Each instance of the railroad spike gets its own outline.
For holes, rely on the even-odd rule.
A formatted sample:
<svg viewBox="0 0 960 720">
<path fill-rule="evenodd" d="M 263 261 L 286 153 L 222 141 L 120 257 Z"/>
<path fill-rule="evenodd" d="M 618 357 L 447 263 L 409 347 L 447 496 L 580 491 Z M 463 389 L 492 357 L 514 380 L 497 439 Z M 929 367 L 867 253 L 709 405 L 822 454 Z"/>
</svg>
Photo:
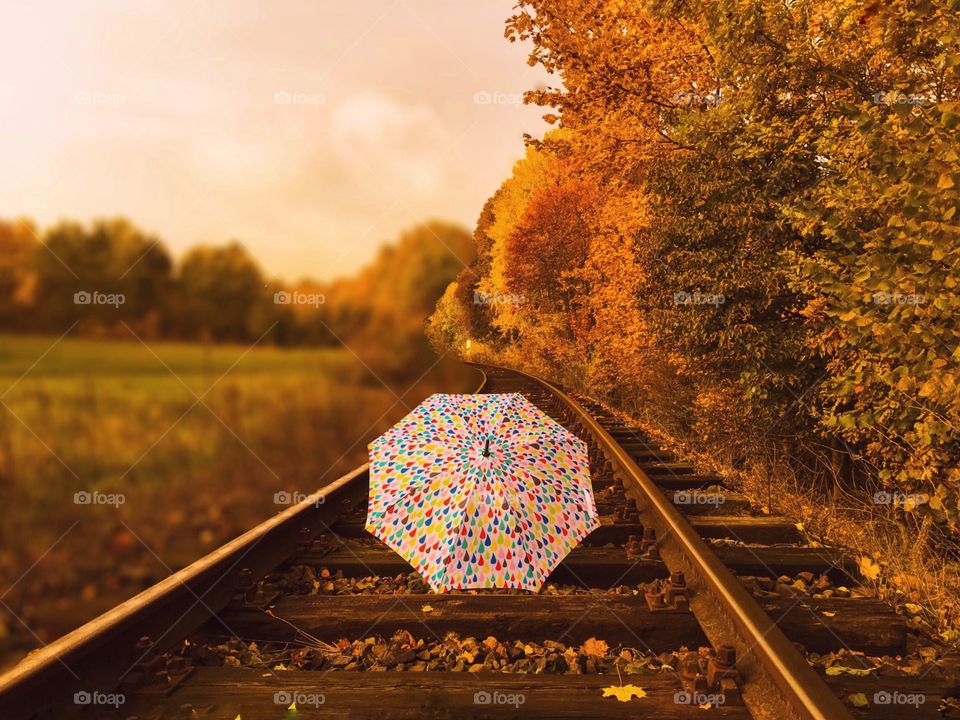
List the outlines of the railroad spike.
<svg viewBox="0 0 960 720">
<path fill-rule="evenodd" d="M 673 571 L 670 576 L 667 592 L 668 603 L 678 609 L 689 610 L 689 602 L 687 594 L 687 587 L 683 571 Z"/>
<path fill-rule="evenodd" d="M 308 527 L 305 526 L 300 528 L 296 548 L 297 552 L 306 552 L 310 550 L 312 545 L 312 530 Z"/>
<path fill-rule="evenodd" d="M 643 557 L 654 559 L 659 559 L 659 552 L 657 544 L 655 528 L 647 526 L 643 531 L 643 539 L 641 542 L 641 553 Z M 630 520 L 634 522 L 633 518 L 636 518 L 635 522 L 639 522 L 639 512 L 635 510 L 630 513 Z"/>
<path fill-rule="evenodd" d="M 700 655 L 696 652 L 688 652 L 680 659 L 680 679 L 682 687 L 688 694 L 695 695 L 705 695 L 709 689 L 700 664 Z"/>
<path fill-rule="evenodd" d="M 140 637 L 135 646 L 139 659 L 122 680 L 122 685 L 131 688 L 136 688 L 145 686 L 154 680 L 160 672 L 164 664 L 164 660 L 157 650 L 155 645 L 149 636 L 145 635 Z"/>
<path fill-rule="evenodd" d="M 239 571 L 237 585 L 238 590 L 245 592 L 253 588 L 253 577 L 252 570 L 248 567 L 244 567 Z"/>
<path fill-rule="evenodd" d="M 682 572 L 674 572 L 669 579 L 664 580 L 658 579 L 652 581 L 645 587 L 644 596 L 650 610 L 689 610 L 689 604 L 687 596 L 687 589 Z"/>
<path fill-rule="evenodd" d="M 711 691 L 722 696 L 725 705 L 738 705 L 742 704 L 740 689 L 741 677 L 736 667 L 736 650 L 734 646 L 725 643 L 717 648 L 715 656 L 708 661 L 706 679 Z"/>
<path fill-rule="evenodd" d="M 233 599 L 233 604 L 240 607 L 264 609 L 272 603 L 280 594 L 275 588 L 266 588 L 263 583 L 255 583 L 251 568 L 245 567 L 238 572 L 237 591 Z"/>
</svg>

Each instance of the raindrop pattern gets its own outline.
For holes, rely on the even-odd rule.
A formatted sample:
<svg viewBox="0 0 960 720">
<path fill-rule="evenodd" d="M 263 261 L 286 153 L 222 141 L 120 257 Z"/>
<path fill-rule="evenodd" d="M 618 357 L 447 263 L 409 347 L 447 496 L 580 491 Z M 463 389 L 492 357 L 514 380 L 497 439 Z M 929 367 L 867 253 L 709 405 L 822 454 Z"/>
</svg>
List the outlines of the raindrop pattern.
<svg viewBox="0 0 960 720">
<path fill-rule="evenodd" d="M 475 588 L 518 588 L 537 592 L 549 574 L 582 539 L 600 525 L 590 479 L 586 444 L 518 393 L 476 395 L 435 394 L 426 399 L 394 427 L 370 444 L 370 492 L 366 529 L 407 560 L 436 592 Z"/>
</svg>

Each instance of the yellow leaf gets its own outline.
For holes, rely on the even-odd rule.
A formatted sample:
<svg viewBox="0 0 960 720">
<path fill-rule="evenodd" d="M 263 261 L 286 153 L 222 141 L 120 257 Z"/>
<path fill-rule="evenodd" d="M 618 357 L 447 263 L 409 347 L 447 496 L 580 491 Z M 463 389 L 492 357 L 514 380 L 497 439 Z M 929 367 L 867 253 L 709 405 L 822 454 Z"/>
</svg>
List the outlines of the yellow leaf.
<svg viewBox="0 0 960 720">
<path fill-rule="evenodd" d="M 879 578 L 880 570 L 880 565 L 867 556 L 861 556 L 859 559 L 859 570 L 864 577 L 870 580 L 876 580 Z"/>
<path fill-rule="evenodd" d="M 869 703 L 865 694 L 861 692 L 849 695 L 848 699 L 854 707 L 861 708 L 868 707 Z"/>
<path fill-rule="evenodd" d="M 603 688 L 603 697 L 616 697 L 621 702 L 628 702 L 635 696 L 638 700 L 647 696 L 645 690 L 632 684 L 621 686 L 611 686 Z"/>
<path fill-rule="evenodd" d="M 822 615 L 828 618 L 833 618 L 836 614 L 836 612 L 830 611 L 824 611 L 823 610 Z"/>
<path fill-rule="evenodd" d="M 583 642 L 582 649 L 585 654 L 589 656 L 602 657 L 606 654 L 609 648 L 608 644 L 604 641 L 592 637 Z"/>
<path fill-rule="evenodd" d="M 800 532 L 804 532 L 805 527 L 803 522 L 799 522 L 795 524 L 796 529 Z"/>
<path fill-rule="evenodd" d="M 939 189 L 949 189 L 954 187 L 954 182 L 949 174 L 944 173 L 939 176 L 937 187 Z"/>
<path fill-rule="evenodd" d="M 825 673 L 829 676 L 838 676 L 844 674 L 855 676 L 865 676 L 871 673 L 873 669 L 851 668 L 837 665 L 826 668 Z"/>
<path fill-rule="evenodd" d="M 296 712 L 297 711 L 297 707 L 295 702 L 293 702 L 287 709 L 288 711 L 292 711 Z"/>
<path fill-rule="evenodd" d="M 431 613 L 433 610 L 432 606 L 428 604 L 425 604 L 421 607 L 421 611 L 425 613 Z"/>
</svg>

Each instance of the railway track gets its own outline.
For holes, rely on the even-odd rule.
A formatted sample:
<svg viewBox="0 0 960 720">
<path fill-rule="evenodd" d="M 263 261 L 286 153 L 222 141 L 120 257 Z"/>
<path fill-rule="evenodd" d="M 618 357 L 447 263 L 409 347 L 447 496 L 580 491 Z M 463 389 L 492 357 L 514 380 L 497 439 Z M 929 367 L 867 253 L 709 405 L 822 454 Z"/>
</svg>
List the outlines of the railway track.
<svg viewBox="0 0 960 720">
<path fill-rule="evenodd" d="M 251 720 L 282 718 L 544 718 L 577 717 L 844 719 L 942 718 L 943 702 L 958 692 L 953 680 L 942 675 L 894 676 L 863 664 L 830 676 L 811 666 L 804 654 L 850 651 L 849 657 L 904 656 L 910 642 L 905 620 L 880 601 L 855 595 L 856 565 L 841 552 L 809 544 L 787 519 L 755 514 L 746 498 L 723 487 L 721 478 L 696 472 L 598 403 L 520 372 L 478 365 L 485 377 L 479 392 L 519 392 L 588 442 L 601 526 L 557 568 L 539 595 L 504 590 L 432 595 L 403 560 L 364 531 L 367 467 L 359 468 L 169 578 L 31 656 L 0 679 L 0 718 L 217 718 Z M 603 692 L 623 686 L 641 687 L 646 695 L 622 703 Z"/>
</svg>

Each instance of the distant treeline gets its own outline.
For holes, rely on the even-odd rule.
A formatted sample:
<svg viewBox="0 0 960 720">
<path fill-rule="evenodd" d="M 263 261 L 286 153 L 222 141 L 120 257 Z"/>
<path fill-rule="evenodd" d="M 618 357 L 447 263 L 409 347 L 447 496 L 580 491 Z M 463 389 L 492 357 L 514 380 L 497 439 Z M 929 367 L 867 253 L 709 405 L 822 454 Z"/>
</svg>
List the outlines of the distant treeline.
<svg viewBox="0 0 960 720">
<path fill-rule="evenodd" d="M 88 225 L 67 220 L 41 232 L 30 219 L 0 220 L 0 331 L 62 333 L 73 326 L 73 333 L 128 337 L 132 332 L 145 339 L 175 339 L 217 342 L 252 342 L 263 336 L 265 341 L 281 345 L 333 345 L 345 340 L 364 346 L 387 345 L 396 363 L 403 363 L 409 355 L 430 352 L 422 339 L 422 323 L 449 282 L 474 257 L 469 235 L 457 225 L 434 221 L 411 228 L 354 277 L 325 283 L 306 278 L 290 285 L 266 276 L 254 257 L 238 242 L 192 248 L 177 263 L 159 237 L 146 233 L 125 219 L 97 220 Z"/>
</svg>

